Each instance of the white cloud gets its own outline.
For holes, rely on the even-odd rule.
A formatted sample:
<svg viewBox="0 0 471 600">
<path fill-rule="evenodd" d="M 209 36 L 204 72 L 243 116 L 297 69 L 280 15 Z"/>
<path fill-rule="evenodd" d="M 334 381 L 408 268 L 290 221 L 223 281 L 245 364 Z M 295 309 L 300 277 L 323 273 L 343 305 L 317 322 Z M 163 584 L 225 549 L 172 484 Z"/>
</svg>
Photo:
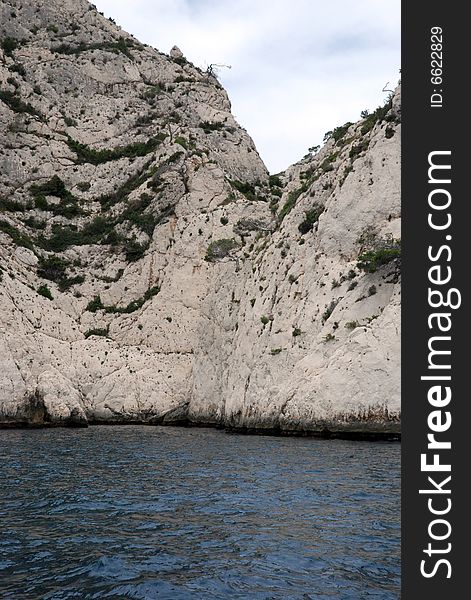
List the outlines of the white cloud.
<svg viewBox="0 0 471 600">
<path fill-rule="evenodd" d="M 324 132 L 349 120 L 356 121 L 362 108 L 372 109 L 385 101 L 385 94 L 380 91 L 388 80 L 393 88 L 399 78 L 400 56 L 400 0 L 338 0 L 331 2 L 316 0 L 94 0 L 97 7 L 140 40 L 166 52 L 176 43 L 190 60 L 202 68 L 211 63 L 231 64 L 232 70 L 220 70 L 220 80 L 229 92 L 236 118 L 250 133 L 271 172 L 280 171 L 301 158 L 310 146 L 321 143 Z"/>
</svg>

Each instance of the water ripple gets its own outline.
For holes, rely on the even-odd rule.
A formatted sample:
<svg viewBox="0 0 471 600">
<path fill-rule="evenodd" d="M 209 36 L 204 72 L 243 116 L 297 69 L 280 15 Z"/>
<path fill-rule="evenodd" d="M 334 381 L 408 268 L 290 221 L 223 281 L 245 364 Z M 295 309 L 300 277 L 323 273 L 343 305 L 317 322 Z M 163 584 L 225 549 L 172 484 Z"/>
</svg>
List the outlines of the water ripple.
<svg viewBox="0 0 471 600">
<path fill-rule="evenodd" d="M 135 599 L 200 599 L 321 600 L 398 599 L 400 583 L 400 446 L 396 444 L 228 435 L 214 430 L 128 426 L 124 427 L 92 427 L 85 430 L 0 431 L 0 596 L 6 600 Z"/>
</svg>

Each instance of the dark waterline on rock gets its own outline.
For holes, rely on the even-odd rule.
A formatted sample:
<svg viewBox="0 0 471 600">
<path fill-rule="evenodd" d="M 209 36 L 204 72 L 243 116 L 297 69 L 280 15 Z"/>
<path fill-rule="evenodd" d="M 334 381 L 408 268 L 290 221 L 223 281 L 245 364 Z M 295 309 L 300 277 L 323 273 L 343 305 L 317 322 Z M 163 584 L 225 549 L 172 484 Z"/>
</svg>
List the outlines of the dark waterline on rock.
<svg viewBox="0 0 471 600">
<path fill-rule="evenodd" d="M 108 419 L 106 420 L 94 420 L 77 422 L 68 420 L 62 421 L 47 421 L 31 422 L 19 420 L 0 421 L 0 429 L 39 429 L 62 428 L 86 428 L 90 426 L 123 426 L 136 425 L 150 427 L 160 426 L 169 427 L 189 427 L 218 429 L 230 434 L 275 436 L 296 437 L 310 437 L 324 439 L 337 439 L 371 441 L 401 441 L 401 427 L 399 422 L 393 424 L 377 422 L 369 425 L 364 423 L 348 424 L 338 424 L 336 428 L 320 427 L 316 429 L 291 429 L 263 427 L 249 427 L 229 426 L 218 423 L 196 422 L 188 420 L 174 421 L 167 422 L 159 420 L 151 421 L 129 420 L 120 420 Z"/>
<path fill-rule="evenodd" d="M 328 599 L 357 600 L 364 597 L 390 600 L 400 597 L 400 444 L 386 442 L 373 444 L 341 440 L 229 435 L 213 429 L 138 426 L 131 425 L 82 429 L 0 430 L 0 597 L 8 599 L 48 600 L 118 598 L 155 599 Z"/>
</svg>

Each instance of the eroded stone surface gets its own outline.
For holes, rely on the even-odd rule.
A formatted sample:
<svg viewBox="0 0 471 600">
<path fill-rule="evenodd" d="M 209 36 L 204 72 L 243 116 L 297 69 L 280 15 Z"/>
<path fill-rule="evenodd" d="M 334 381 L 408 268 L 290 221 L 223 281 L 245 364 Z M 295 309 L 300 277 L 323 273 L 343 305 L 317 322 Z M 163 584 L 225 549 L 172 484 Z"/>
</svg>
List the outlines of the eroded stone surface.
<svg viewBox="0 0 471 600">
<path fill-rule="evenodd" d="M 200 422 L 245 428 L 305 431 L 397 431 L 399 427 L 400 296 L 398 242 L 400 235 L 400 91 L 379 115 L 366 118 L 330 138 L 324 147 L 271 180 L 250 138 L 232 117 L 228 96 L 214 77 L 191 65 L 177 48 L 168 56 L 140 43 L 97 12 L 84 0 L 0 2 L 2 48 L 0 52 L 0 199 L 0 422 L 82 424 L 92 421 Z M 391 250 L 388 261 L 369 271 L 359 267 L 359 255 Z"/>
</svg>

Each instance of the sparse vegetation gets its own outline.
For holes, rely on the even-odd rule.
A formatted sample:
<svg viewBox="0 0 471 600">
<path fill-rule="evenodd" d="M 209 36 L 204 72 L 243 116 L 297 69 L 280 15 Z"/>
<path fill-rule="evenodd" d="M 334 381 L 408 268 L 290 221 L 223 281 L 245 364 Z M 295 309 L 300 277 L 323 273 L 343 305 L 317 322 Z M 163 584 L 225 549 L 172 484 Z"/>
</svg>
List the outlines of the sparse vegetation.
<svg viewBox="0 0 471 600">
<path fill-rule="evenodd" d="M 199 126 L 206 134 L 223 129 L 225 127 L 224 123 L 220 122 L 214 122 L 204 121 L 199 124 Z"/>
<path fill-rule="evenodd" d="M 206 262 L 214 262 L 222 259 L 228 256 L 232 250 L 238 246 L 237 241 L 232 238 L 230 239 L 224 239 L 216 240 L 210 243 L 207 250 L 205 258 Z"/>
<path fill-rule="evenodd" d="M 66 278 L 66 271 L 70 264 L 69 262 L 55 255 L 47 257 L 40 257 L 38 262 L 37 273 L 39 277 L 58 283 Z"/>
<path fill-rule="evenodd" d="M 51 179 L 46 182 L 42 184 L 35 184 L 30 187 L 30 191 L 36 196 L 40 194 L 45 196 L 48 195 L 55 196 L 64 200 L 69 198 L 71 194 L 66 188 L 64 182 L 55 174 Z"/>
<path fill-rule="evenodd" d="M 314 226 L 317 222 L 320 216 L 324 212 L 324 207 L 319 205 L 315 205 L 314 207 L 305 212 L 305 219 L 299 224 L 298 229 L 302 236 L 306 234 L 313 229 Z"/>
<path fill-rule="evenodd" d="M 347 291 L 351 291 L 357 287 L 358 283 L 356 281 L 352 281 L 349 285 L 347 289 Z"/>
<path fill-rule="evenodd" d="M 136 311 L 142 307 L 145 303 L 155 296 L 160 292 L 160 286 L 154 286 L 145 291 L 144 296 L 132 301 L 124 307 L 106 307 L 103 309 L 107 312 L 111 313 L 128 314 Z"/>
<path fill-rule="evenodd" d="M 148 245 L 140 243 L 134 238 L 129 239 L 131 240 L 127 240 L 125 250 L 125 257 L 128 262 L 135 262 L 143 257 L 147 249 Z"/>
<path fill-rule="evenodd" d="M 42 184 L 34 184 L 29 188 L 34 199 L 36 208 L 69 218 L 83 214 L 83 210 L 80 206 L 78 200 L 71 192 L 67 190 L 63 181 L 56 175 L 48 181 Z M 63 201 L 60 203 L 48 203 L 45 196 L 55 196 Z"/>
<path fill-rule="evenodd" d="M 163 88 L 159 85 L 149 85 L 148 87 L 142 95 L 142 99 L 147 100 L 153 101 L 158 96 L 163 93 Z M 143 124 L 151 122 L 153 118 L 152 112 L 149 114 L 138 118 L 140 119 L 144 119 L 142 122 Z"/>
<path fill-rule="evenodd" d="M 153 286 L 148 289 L 142 297 L 132 301 L 123 307 L 120 307 L 112 305 L 104 305 L 100 296 L 97 296 L 87 304 L 86 311 L 94 313 L 102 309 L 105 313 L 114 314 L 129 314 L 138 310 L 149 300 L 160 292 L 160 286 Z"/>
<path fill-rule="evenodd" d="M 283 186 L 283 184 L 279 175 L 270 175 L 269 180 L 269 185 L 271 188 L 275 187 L 282 188 Z"/>
<path fill-rule="evenodd" d="M 59 291 L 64 292 L 71 288 L 74 285 L 78 285 L 84 283 L 85 279 L 85 275 L 79 275 L 71 277 L 66 277 L 58 282 Z"/>
<path fill-rule="evenodd" d="M 147 125 L 153 122 L 156 117 L 155 113 L 150 112 L 144 115 L 140 115 L 136 120 L 136 126 L 140 127 L 141 126 Z M 145 94 L 144 97 L 146 97 Z"/>
<path fill-rule="evenodd" d="M 91 329 L 87 331 L 84 335 L 87 340 L 90 336 L 95 336 L 108 337 L 109 333 L 109 328 L 94 328 L 96 329 Z"/>
<path fill-rule="evenodd" d="M 234 227 L 234 233 L 242 237 L 250 235 L 253 231 L 262 231 L 267 229 L 267 227 L 262 221 L 255 219 L 245 218 L 238 220 Z"/>
<path fill-rule="evenodd" d="M 364 122 L 361 129 L 361 133 L 364 135 L 373 129 L 376 123 L 381 122 L 386 119 L 386 116 L 392 107 L 392 100 L 390 97 L 387 102 L 382 106 L 377 108 L 372 114 L 368 114 L 365 118 Z"/>
<path fill-rule="evenodd" d="M 38 294 L 50 300 L 53 300 L 53 297 L 51 292 L 48 286 L 44 284 L 40 286 L 39 285 L 38 291 L 37 289 Z"/>
<path fill-rule="evenodd" d="M 400 240 L 379 240 L 374 248 L 366 250 L 359 255 L 357 263 L 357 267 L 366 272 L 373 273 L 382 266 L 396 260 L 400 259 L 401 255 L 401 251 Z"/>
<path fill-rule="evenodd" d="M 89 302 L 85 310 L 94 313 L 104 308 L 104 306 L 101 300 L 100 296 L 95 296 L 94 299 Z"/>
<path fill-rule="evenodd" d="M 4 90 L 0 89 L 0 100 L 4 102 L 10 109 L 16 113 L 26 113 L 38 117 L 42 117 L 41 113 L 30 104 L 24 101 L 15 93 L 8 90 Z"/>
<path fill-rule="evenodd" d="M 128 197 L 131 192 L 139 187 L 155 173 L 154 168 L 149 168 L 152 161 L 148 161 L 141 170 L 133 175 L 115 191 L 104 195 L 99 198 L 99 201 L 103 209 L 107 209 L 124 200 Z"/>
<path fill-rule="evenodd" d="M 180 66 L 184 66 L 188 64 L 188 60 L 185 57 L 181 56 L 180 57 L 176 57 L 172 58 L 172 61 Z"/>
<path fill-rule="evenodd" d="M 67 138 L 67 143 L 70 149 L 75 152 L 79 163 L 89 163 L 97 165 L 106 162 L 116 160 L 123 158 L 133 158 L 146 155 L 154 151 L 162 142 L 165 137 L 164 133 L 159 135 L 144 142 L 138 142 L 125 146 L 120 146 L 113 149 L 106 149 L 96 150 L 71 138 L 69 135 Z"/>
<path fill-rule="evenodd" d="M 366 317 L 366 321 L 370 324 L 380 316 L 377 314 L 375 314 L 369 317 Z"/>
<path fill-rule="evenodd" d="M 20 63 L 16 63 L 9 67 L 9 71 L 18 73 L 21 77 L 25 77 L 26 75 L 26 70 L 24 66 Z"/>
<path fill-rule="evenodd" d="M 344 171 L 340 180 L 339 181 L 339 185 L 341 188 L 343 184 L 348 176 L 353 170 L 353 166 L 350 164 L 345 167 Z"/>
<path fill-rule="evenodd" d="M 16 227 L 10 223 L 0 218 L 0 231 L 1 231 L 9 236 L 17 246 L 24 247 L 34 251 L 34 246 L 33 242 L 29 236 L 22 232 Z"/>
<path fill-rule="evenodd" d="M 173 206 L 167 206 L 157 217 L 152 213 L 144 212 L 153 198 L 147 194 L 141 194 L 141 198 L 132 202 L 119 214 L 114 217 L 107 217 L 99 215 L 79 229 L 74 225 L 61 225 L 56 223 L 52 227 L 52 235 L 48 237 L 40 236 L 37 241 L 43 249 L 57 252 L 61 252 L 71 246 L 80 246 L 96 244 L 107 244 L 113 246 L 122 246 L 128 261 L 135 261 L 143 256 L 149 245 L 155 226 L 159 222 L 173 211 Z M 124 223 L 138 227 L 149 238 L 147 242 L 138 242 L 134 236 L 129 237 L 121 232 L 116 231 L 116 227 Z"/>
<path fill-rule="evenodd" d="M 175 83 L 195 83 L 196 80 L 194 78 L 186 77 L 182 75 L 178 75 L 180 76 L 177 76 L 174 82 Z"/>
<path fill-rule="evenodd" d="M 363 139 L 362 141 L 357 144 L 352 146 L 349 152 L 349 158 L 353 160 L 352 161 L 356 159 L 360 154 L 364 152 L 368 149 L 369 143 L 368 139 Z"/>
<path fill-rule="evenodd" d="M 24 212 L 30 206 L 26 206 L 17 201 L 5 198 L 0 196 L 0 212 Z"/>
<path fill-rule="evenodd" d="M 12 56 L 14 51 L 19 47 L 20 43 L 20 41 L 16 39 L 9 36 L 7 36 L 3 39 L 2 39 L 0 43 L 5 55 L 10 57 Z"/>
<path fill-rule="evenodd" d="M 179 136 L 174 139 L 175 143 L 181 145 L 183 148 L 188 149 L 188 142 L 185 137 Z"/>
<path fill-rule="evenodd" d="M 81 42 L 77 45 L 72 45 L 67 43 L 63 43 L 52 48 L 52 51 L 59 54 L 74 55 L 89 51 L 98 50 L 107 50 L 116 54 L 121 53 L 131 59 L 133 59 L 130 49 L 134 47 L 134 43 L 122 37 L 121 36 L 117 42 L 99 42 L 91 44 L 86 44 L 85 42 Z"/>
<path fill-rule="evenodd" d="M 335 152 L 335 153 L 330 154 L 321 164 L 319 168 L 321 169 L 323 173 L 329 172 L 333 170 L 333 164 L 336 160 L 339 154 L 339 152 Z"/>
<path fill-rule="evenodd" d="M 169 205 L 162 210 L 159 215 L 145 211 L 150 205 L 152 198 L 149 194 L 143 193 L 140 198 L 129 203 L 123 211 L 114 217 L 99 215 L 79 229 L 75 225 L 69 224 L 63 225 L 55 223 L 52 227 L 52 234 L 48 237 L 40 236 L 37 241 L 41 248 L 52 251 L 62 251 L 71 246 L 76 245 L 108 244 L 113 246 L 122 245 L 128 261 L 135 261 L 142 257 L 150 242 L 155 226 L 174 211 L 173 206 Z M 48 204 L 43 193 L 43 189 L 69 198 L 68 194 L 60 185 L 58 189 L 48 189 L 52 186 L 46 185 L 35 189 L 36 197 L 36 206 L 45 210 L 51 209 L 57 214 L 68 215 L 72 212 L 76 213 L 76 205 L 54 204 Z M 124 223 L 136 226 L 148 236 L 149 240 L 145 242 L 138 242 L 134 236 L 130 237 L 116 231 L 116 227 Z M 125 198 L 130 186 L 136 184 L 134 178 L 112 195 L 100 198 L 105 206 L 110 205 Z M 144 179 L 139 176 L 136 183 Z"/>
<path fill-rule="evenodd" d="M 77 122 L 72 118 L 68 116 L 64 116 L 64 121 L 67 127 L 70 127 L 77 126 Z"/>
<path fill-rule="evenodd" d="M 279 220 L 282 221 L 286 216 L 294 207 L 299 197 L 306 191 L 306 187 L 302 185 L 302 187 L 296 190 L 290 192 L 287 199 L 285 203 L 281 209 L 278 215 Z"/>
<path fill-rule="evenodd" d="M 327 307 L 326 307 L 322 316 L 322 323 L 324 324 L 329 318 L 335 309 L 339 301 L 338 299 L 333 299 Z"/>
<path fill-rule="evenodd" d="M 344 123 L 344 125 L 337 127 L 332 131 L 327 132 L 324 137 L 324 141 L 330 138 L 332 138 L 335 142 L 337 144 L 343 139 L 348 130 L 352 124 L 351 122 Z"/>
<path fill-rule="evenodd" d="M 257 201 L 258 199 L 256 192 L 255 185 L 247 182 L 242 182 L 235 180 L 230 182 L 233 188 L 237 189 L 241 193 L 250 201 Z"/>
<path fill-rule="evenodd" d="M 321 163 L 320 168 L 324 173 L 328 172 L 333 171 L 333 166 L 331 162 L 327 159 Z"/>
</svg>

